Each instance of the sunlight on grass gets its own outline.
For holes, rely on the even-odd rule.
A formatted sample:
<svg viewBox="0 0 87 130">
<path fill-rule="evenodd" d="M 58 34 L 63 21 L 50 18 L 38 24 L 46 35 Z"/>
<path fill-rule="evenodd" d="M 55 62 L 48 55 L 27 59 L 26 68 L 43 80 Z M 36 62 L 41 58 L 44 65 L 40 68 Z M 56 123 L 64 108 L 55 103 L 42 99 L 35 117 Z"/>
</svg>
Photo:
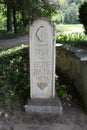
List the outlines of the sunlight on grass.
<svg viewBox="0 0 87 130">
<path fill-rule="evenodd" d="M 83 26 L 82 24 L 59 24 L 55 26 L 57 27 L 56 28 L 57 32 L 64 32 L 68 31 L 71 32 L 69 31 L 74 32 L 83 32 L 84 31 Z"/>
<path fill-rule="evenodd" d="M 73 32 L 75 33 L 65 34 L 58 34 L 56 38 L 56 42 L 59 43 L 66 44 L 77 47 L 81 47 L 83 45 L 87 46 L 87 37 L 84 33 L 80 32 Z"/>
</svg>

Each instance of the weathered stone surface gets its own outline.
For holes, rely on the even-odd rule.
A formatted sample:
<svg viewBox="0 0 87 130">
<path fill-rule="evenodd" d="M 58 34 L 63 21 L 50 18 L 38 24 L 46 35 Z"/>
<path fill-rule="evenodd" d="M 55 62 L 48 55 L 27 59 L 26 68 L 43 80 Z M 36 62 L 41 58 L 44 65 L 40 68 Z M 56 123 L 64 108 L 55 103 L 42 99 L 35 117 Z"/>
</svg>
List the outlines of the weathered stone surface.
<svg viewBox="0 0 87 130">
<path fill-rule="evenodd" d="M 87 110 L 87 51 L 74 47 L 71 47 L 67 45 L 60 45 L 62 46 L 57 46 L 56 51 L 56 70 L 58 71 L 55 71 L 59 74 L 60 71 L 62 75 L 62 77 L 67 77 L 67 81 L 70 81 L 71 80 L 75 86 L 77 90 L 80 94 L 82 98 L 86 108 L 86 112 Z"/>
<path fill-rule="evenodd" d="M 61 115 L 62 113 L 62 108 L 60 100 L 57 96 L 56 98 L 48 99 L 33 99 L 29 100 L 28 105 L 25 106 L 25 110 L 26 112 L 31 114 L 31 113 L 35 114 L 33 113 L 38 114 L 53 114 L 58 115 L 56 114 Z"/>
<path fill-rule="evenodd" d="M 40 18 L 42 19 L 38 19 L 33 22 L 30 27 L 30 84 L 31 90 L 30 88 L 31 98 L 51 98 L 55 97 L 55 29 L 51 22 L 48 19 L 44 18 Z"/>
</svg>

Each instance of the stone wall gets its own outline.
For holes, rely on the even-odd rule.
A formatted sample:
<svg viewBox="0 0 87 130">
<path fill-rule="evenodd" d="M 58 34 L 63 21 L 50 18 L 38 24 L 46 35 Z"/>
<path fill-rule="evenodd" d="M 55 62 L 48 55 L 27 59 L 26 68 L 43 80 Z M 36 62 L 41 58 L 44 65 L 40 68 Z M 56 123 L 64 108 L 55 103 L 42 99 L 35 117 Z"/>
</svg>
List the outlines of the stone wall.
<svg viewBox="0 0 87 130">
<path fill-rule="evenodd" d="M 60 71 L 66 78 L 67 76 L 67 79 L 72 81 L 75 86 L 77 90 L 80 94 L 82 97 L 86 107 L 86 111 L 87 109 L 87 51 L 84 51 L 84 50 L 73 47 L 71 47 L 67 45 L 65 45 L 57 44 L 56 47 L 56 73 L 58 74 Z"/>
</svg>

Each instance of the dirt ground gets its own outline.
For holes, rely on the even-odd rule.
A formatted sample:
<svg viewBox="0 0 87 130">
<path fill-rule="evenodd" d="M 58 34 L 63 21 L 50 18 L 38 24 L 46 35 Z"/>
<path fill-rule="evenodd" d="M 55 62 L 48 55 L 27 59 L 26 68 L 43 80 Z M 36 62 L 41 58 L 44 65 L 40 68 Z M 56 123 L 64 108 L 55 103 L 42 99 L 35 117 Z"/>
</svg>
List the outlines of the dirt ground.
<svg viewBox="0 0 87 130">
<path fill-rule="evenodd" d="M 44 115 L 32 115 L 27 114 L 24 110 L 16 111 L 14 115 L 10 114 L 9 112 L 4 110 L 1 107 L 0 110 L 0 130 L 87 130 L 87 116 L 84 112 L 82 108 L 78 102 L 73 102 L 71 105 L 65 102 L 62 103 L 63 107 L 63 114 L 61 116 L 57 115 L 56 116 Z M 21 44 L 25 43 L 28 44 L 28 34 L 27 36 L 19 37 L 15 39 L 5 40 L 0 40 L 0 48 L 7 48 L 14 47 Z"/>
<path fill-rule="evenodd" d="M 64 102 L 62 105 L 63 105 L 63 114 L 59 116 L 59 115 L 54 116 L 52 115 L 40 115 L 28 114 L 24 111 L 23 110 L 17 111 L 16 111 L 15 115 L 12 115 L 6 111 L 0 111 L 1 115 L 0 116 L 0 125 L 2 124 L 1 128 L 2 127 L 6 128 L 4 129 L 0 129 L 1 130 L 87 130 L 87 114 L 86 116 L 83 110 L 80 105 L 80 103 L 78 106 L 78 103 L 73 103 L 73 105 L 69 105 L 69 104 Z M 13 127 L 13 129 L 9 129 L 12 127 Z"/>
</svg>

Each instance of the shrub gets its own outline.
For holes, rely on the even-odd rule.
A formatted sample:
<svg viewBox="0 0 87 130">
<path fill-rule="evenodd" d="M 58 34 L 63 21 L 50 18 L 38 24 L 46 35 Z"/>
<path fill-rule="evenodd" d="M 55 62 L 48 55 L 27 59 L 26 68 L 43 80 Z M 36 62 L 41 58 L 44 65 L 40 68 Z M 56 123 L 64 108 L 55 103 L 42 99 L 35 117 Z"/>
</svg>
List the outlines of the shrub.
<svg viewBox="0 0 87 130">
<path fill-rule="evenodd" d="M 69 45 L 77 47 L 80 47 L 85 44 L 86 46 L 87 44 L 87 39 L 86 35 L 83 34 L 85 33 L 73 33 L 69 34 L 63 34 L 57 35 L 56 39 L 56 43 L 68 44 Z"/>
<path fill-rule="evenodd" d="M 56 90 L 56 92 L 59 97 L 64 100 L 65 99 L 67 99 L 68 95 L 68 90 L 66 85 L 62 85 L 57 79 L 55 84 Z"/>
<path fill-rule="evenodd" d="M 86 35 L 87 33 L 87 2 L 84 2 L 79 8 L 79 18 L 80 24 L 81 22 L 84 26 L 85 32 Z"/>
<path fill-rule="evenodd" d="M 25 46 L 19 46 L 21 47 L 17 47 L 12 49 L 2 50 L 0 50 L 0 103 L 1 101 L 4 105 L 4 107 L 9 109 L 17 107 L 19 101 L 22 101 L 22 104 L 25 99 L 26 99 L 29 94 L 29 59 L 28 48 Z"/>
</svg>

